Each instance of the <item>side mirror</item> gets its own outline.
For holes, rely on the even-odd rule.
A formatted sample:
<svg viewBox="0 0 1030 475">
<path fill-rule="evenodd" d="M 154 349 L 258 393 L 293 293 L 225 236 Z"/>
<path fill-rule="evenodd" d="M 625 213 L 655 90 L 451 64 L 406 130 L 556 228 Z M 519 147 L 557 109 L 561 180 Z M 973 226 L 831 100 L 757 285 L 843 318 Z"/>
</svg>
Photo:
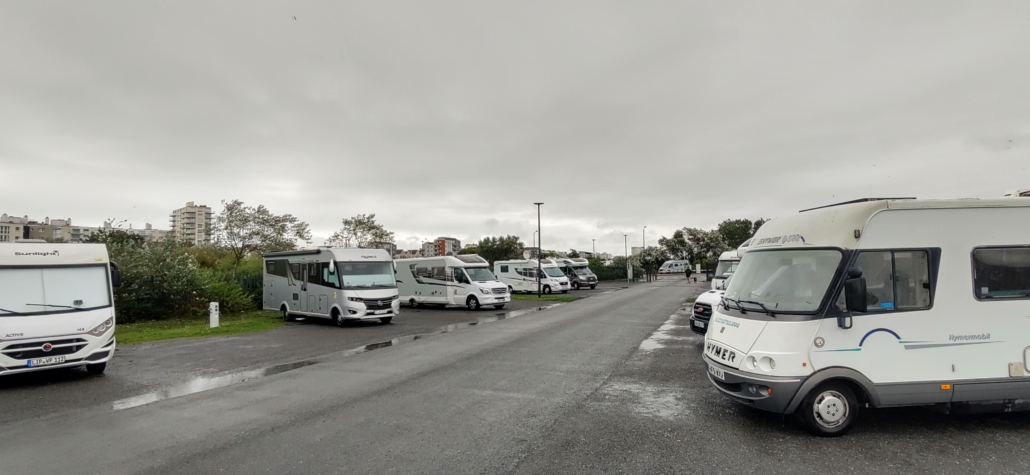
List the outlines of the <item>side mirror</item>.
<svg viewBox="0 0 1030 475">
<path fill-rule="evenodd" d="M 845 302 L 847 310 L 851 312 L 867 313 L 867 289 L 865 279 L 861 277 L 847 279 L 844 284 Z"/>
<path fill-rule="evenodd" d="M 119 267 L 115 264 L 111 262 L 111 283 L 113 287 L 117 288 L 121 286 L 121 273 Z"/>
<path fill-rule="evenodd" d="M 328 264 L 328 270 L 329 274 L 335 274 L 336 272 L 335 262 L 334 260 L 330 260 Z"/>
</svg>

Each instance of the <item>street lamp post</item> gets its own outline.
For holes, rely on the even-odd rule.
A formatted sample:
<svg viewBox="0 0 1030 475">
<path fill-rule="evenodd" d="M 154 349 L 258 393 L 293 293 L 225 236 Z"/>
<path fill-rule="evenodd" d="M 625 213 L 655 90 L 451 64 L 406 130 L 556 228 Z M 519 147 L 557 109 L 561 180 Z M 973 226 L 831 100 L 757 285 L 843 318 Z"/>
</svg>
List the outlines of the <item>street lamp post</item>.
<svg viewBox="0 0 1030 475">
<path fill-rule="evenodd" d="M 592 257 L 596 259 L 596 239 L 592 239 Z"/>
<path fill-rule="evenodd" d="M 643 252 L 646 247 L 646 230 L 647 226 L 645 225 L 642 230 L 642 244 L 641 253 Z M 647 267 L 644 269 L 647 274 L 647 281 L 650 282 L 650 277 L 651 277 L 649 269 L 651 268 Z"/>
<path fill-rule="evenodd" d="M 624 234 L 624 250 L 626 259 L 627 283 L 630 282 L 630 263 L 628 259 L 628 234 Z"/>
<path fill-rule="evenodd" d="M 538 286 L 538 299 L 541 297 L 542 293 L 541 277 L 542 269 L 542 247 L 541 243 L 542 239 L 540 212 L 540 206 L 545 203 L 537 202 L 533 204 L 536 205 L 538 209 L 538 226 L 537 235 L 538 239 L 537 243 L 538 255 L 537 254 L 538 266 L 537 280 Z"/>
</svg>

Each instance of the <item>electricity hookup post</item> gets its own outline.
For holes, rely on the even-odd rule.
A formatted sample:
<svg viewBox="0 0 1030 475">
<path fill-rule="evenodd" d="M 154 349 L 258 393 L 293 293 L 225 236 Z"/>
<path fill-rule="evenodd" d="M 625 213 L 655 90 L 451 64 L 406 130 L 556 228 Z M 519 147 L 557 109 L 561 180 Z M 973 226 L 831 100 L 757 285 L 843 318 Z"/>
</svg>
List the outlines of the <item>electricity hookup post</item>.
<svg viewBox="0 0 1030 475">
<path fill-rule="evenodd" d="M 210 328 L 215 328 L 219 327 L 219 302 L 210 302 L 209 307 L 210 324 Z"/>
<path fill-rule="evenodd" d="M 545 203 L 539 202 L 534 203 L 538 209 L 538 218 L 537 245 L 538 255 L 537 253 L 538 267 L 537 279 L 538 287 L 538 300 L 542 295 L 542 285 L 541 281 L 542 265 L 542 247 L 541 245 L 542 239 L 540 213 L 540 206 Z"/>
</svg>

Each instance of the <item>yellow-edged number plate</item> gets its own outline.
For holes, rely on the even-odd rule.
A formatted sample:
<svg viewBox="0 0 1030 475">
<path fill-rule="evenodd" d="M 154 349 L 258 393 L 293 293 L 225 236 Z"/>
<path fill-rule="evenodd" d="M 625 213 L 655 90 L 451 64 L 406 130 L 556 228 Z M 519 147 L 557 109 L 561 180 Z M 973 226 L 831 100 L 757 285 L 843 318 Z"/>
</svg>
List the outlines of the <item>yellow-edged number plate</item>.
<svg viewBox="0 0 1030 475">
<path fill-rule="evenodd" d="M 709 365 L 708 372 L 713 376 L 721 380 L 725 380 L 725 375 L 723 370 L 719 368 Z"/>
<path fill-rule="evenodd" d="M 26 366 L 31 367 L 45 366 L 59 364 L 63 363 L 67 360 L 65 356 L 56 356 L 52 357 L 40 358 L 28 360 Z"/>
</svg>

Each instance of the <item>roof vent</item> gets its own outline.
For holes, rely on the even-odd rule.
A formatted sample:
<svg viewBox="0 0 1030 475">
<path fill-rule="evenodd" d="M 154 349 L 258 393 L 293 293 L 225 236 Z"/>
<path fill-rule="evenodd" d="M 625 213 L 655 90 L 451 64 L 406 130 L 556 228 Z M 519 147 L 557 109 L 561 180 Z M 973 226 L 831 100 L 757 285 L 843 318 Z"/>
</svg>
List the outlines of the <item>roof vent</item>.
<svg viewBox="0 0 1030 475">
<path fill-rule="evenodd" d="M 1030 189 L 1018 189 L 1014 190 L 1007 191 L 1004 195 L 1006 197 L 1030 197 Z"/>
</svg>

